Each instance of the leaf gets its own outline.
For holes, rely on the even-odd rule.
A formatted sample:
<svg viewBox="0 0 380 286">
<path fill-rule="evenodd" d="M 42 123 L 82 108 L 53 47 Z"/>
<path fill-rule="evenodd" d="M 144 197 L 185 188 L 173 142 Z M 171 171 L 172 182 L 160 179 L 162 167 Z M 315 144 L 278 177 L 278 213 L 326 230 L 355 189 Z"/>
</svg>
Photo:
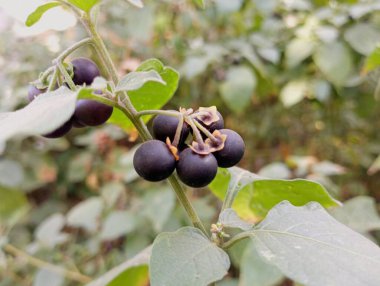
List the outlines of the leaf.
<svg viewBox="0 0 380 286">
<path fill-rule="evenodd" d="M 132 103 L 138 111 L 153 109 L 161 109 L 172 97 L 177 89 L 179 80 L 179 73 L 170 67 L 165 67 L 158 59 L 150 59 L 141 64 L 136 71 L 139 72 L 156 71 L 167 85 L 164 85 L 158 82 L 151 81 L 146 83 L 142 87 L 137 90 L 128 91 L 128 94 Z M 109 121 L 108 122 L 115 124 L 126 130 L 130 130 L 133 129 L 133 125 L 119 109 L 115 109 Z M 151 116 L 144 116 L 144 122 L 148 122 Z"/>
<path fill-rule="evenodd" d="M 285 278 L 275 265 L 267 263 L 263 258 L 262 259 L 256 250 L 252 242 L 250 242 L 245 249 L 242 259 L 240 267 L 240 282 L 239 286 L 271 286 L 280 285 L 280 282 Z"/>
<path fill-rule="evenodd" d="M 283 89 L 281 90 L 280 97 L 281 100 L 285 106 L 286 107 L 290 107 L 300 102 L 307 94 L 309 87 L 309 83 L 305 80 L 295 80 L 287 83 Z"/>
<path fill-rule="evenodd" d="M 68 0 L 68 2 L 72 4 L 82 10 L 88 13 L 92 8 L 94 6 L 100 1 L 98 0 Z"/>
<path fill-rule="evenodd" d="M 121 91 L 127 91 L 136 90 L 140 88 L 146 83 L 150 81 L 152 81 L 160 83 L 164 85 L 166 84 L 162 79 L 160 75 L 154 70 L 150 70 L 152 71 L 142 72 L 132 72 L 123 77 L 120 81 L 116 87 L 116 92 Z"/>
<path fill-rule="evenodd" d="M 152 247 L 150 246 L 149 246 L 142 251 L 131 259 L 124 262 L 112 269 L 107 272 L 100 277 L 93 281 L 87 284 L 86 286 L 102 286 L 107 285 L 113 281 L 115 280 L 119 282 L 118 277 L 130 269 L 142 265 L 148 265 L 151 254 Z M 120 284 L 122 285 L 126 285 L 124 280 L 124 284 Z M 117 285 L 113 285 L 111 286 L 115 286 Z"/>
<path fill-rule="evenodd" d="M 227 254 L 204 236 L 200 230 L 190 227 L 184 227 L 173 233 L 162 233 L 156 237 L 153 245 L 152 254 L 150 261 L 150 274 L 152 286 L 176 286 L 180 285 L 185 286 L 204 286 L 221 279 L 226 275 L 230 266 L 230 262 Z"/>
<path fill-rule="evenodd" d="M 267 165 L 260 169 L 258 173 L 259 176 L 274 179 L 288 179 L 292 176 L 291 172 L 286 164 L 279 162 L 274 162 Z"/>
<path fill-rule="evenodd" d="M 341 86 L 345 84 L 352 72 L 353 68 L 353 60 L 350 52 L 348 48 L 343 43 L 339 42 L 332 42 L 334 43 L 325 44 L 319 47 L 316 51 L 314 55 L 314 61 L 317 66 L 326 77 L 330 81 L 336 85 Z"/>
<path fill-rule="evenodd" d="M 379 67 L 380 67 L 380 47 L 377 47 L 367 58 L 364 67 L 366 73 L 367 71 L 367 73 L 376 69 Z"/>
<path fill-rule="evenodd" d="M 93 232 L 97 230 L 98 220 L 103 210 L 103 201 L 98 197 L 93 197 L 81 202 L 75 206 L 68 212 L 67 217 L 67 221 L 68 225 L 75 227 L 82 227 L 88 231 Z"/>
<path fill-rule="evenodd" d="M 0 142 L 5 142 L 12 137 L 19 135 L 27 136 L 30 135 L 40 135 L 49 133 L 67 121 L 72 115 L 74 113 L 77 93 L 70 91 L 67 87 L 62 87 L 57 90 L 52 92 L 39 95 L 38 97 L 25 107 L 17 111 L 6 113 L 0 113 Z"/>
<path fill-rule="evenodd" d="M 4 160 L 0 160 L 0 185 L 6 187 L 15 187 L 20 185 L 23 181 L 25 176 L 24 171 L 24 170 L 21 164 L 15 161 L 6 159 L 2 159 Z"/>
<path fill-rule="evenodd" d="M 43 268 L 39 270 L 35 276 L 33 283 L 33 286 L 60 286 L 64 284 L 64 277 L 61 275 L 55 272 L 53 272 L 45 268 Z"/>
<path fill-rule="evenodd" d="M 139 8 L 143 8 L 144 6 L 143 1 L 141 0 L 128 0 L 126 1 L 133 5 Z"/>
<path fill-rule="evenodd" d="M 285 54 L 286 66 L 290 68 L 293 68 L 297 66 L 304 60 L 310 56 L 311 56 L 313 52 L 315 47 L 315 43 L 312 41 L 308 39 L 300 38 L 294 38 L 296 39 L 292 39 L 286 47 Z"/>
<path fill-rule="evenodd" d="M 5 188 L 0 185 L 0 196 L 1 200 L 0 209 L 0 224 L 12 225 L 20 218 L 25 215 L 29 208 L 29 205 L 25 195 L 18 191 L 10 189 Z"/>
<path fill-rule="evenodd" d="M 253 221 L 266 216 L 270 209 L 283 200 L 287 200 L 295 205 L 300 206 L 304 205 L 312 201 L 318 202 L 327 208 L 328 207 L 338 206 L 340 203 L 332 198 L 322 185 L 315 182 L 302 179 L 290 180 L 276 180 L 263 178 L 238 167 L 234 167 L 227 170 L 219 169 L 216 179 L 210 184 L 211 191 L 219 198 L 223 200 L 227 192 L 232 193 L 235 197 L 232 207 L 242 219 Z"/>
<path fill-rule="evenodd" d="M 61 214 L 57 213 L 50 216 L 40 223 L 35 231 L 35 236 L 36 240 L 44 246 L 49 248 L 53 248 L 55 246 L 67 241 L 68 237 L 68 233 L 62 233 L 61 231 L 65 224 L 65 217 Z"/>
<path fill-rule="evenodd" d="M 246 222 L 239 217 L 233 209 L 229 208 L 227 208 L 220 213 L 218 222 L 221 223 L 224 227 L 239 228 L 243 230 L 247 230 L 252 229 L 253 225 L 247 222 Z"/>
<path fill-rule="evenodd" d="M 257 83 L 257 80 L 255 75 L 250 68 L 242 66 L 240 67 L 236 67 L 230 68 L 227 72 L 226 77 L 226 81 L 220 85 L 220 91 L 222 98 L 230 109 L 236 113 L 241 113 L 249 106 L 250 102 L 252 96 Z"/>
<path fill-rule="evenodd" d="M 37 9 L 28 16 L 25 25 L 26 23 L 26 26 L 30 27 L 37 23 L 40 20 L 44 13 L 51 9 L 60 5 L 61 5 L 60 3 L 56 2 L 51 2 L 47 3 L 38 7 L 37 8 Z"/>
<path fill-rule="evenodd" d="M 148 265 L 141 265 L 139 266 L 131 267 L 122 273 L 117 277 L 109 283 L 108 282 L 107 286 L 126 286 L 124 285 L 133 286 L 144 286 L 148 285 L 149 281 L 149 270 Z"/>
<path fill-rule="evenodd" d="M 342 207 L 333 209 L 331 211 L 331 215 L 336 219 L 347 226 L 359 232 L 364 234 L 370 231 L 376 230 L 380 229 L 380 218 L 377 209 L 375 200 L 371 197 L 363 196 L 359 196 L 346 201 Z"/>
<path fill-rule="evenodd" d="M 193 0 L 194 3 L 200 8 L 204 9 L 205 7 L 205 5 L 204 0 Z"/>
<path fill-rule="evenodd" d="M 379 247 L 359 234 L 333 219 L 319 204 L 314 202 L 302 207 L 295 207 L 286 200 L 273 208 L 261 224 L 252 233 L 255 246 L 260 255 L 269 263 L 277 266 L 284 275 L 306 286 L 335 285 L 355 286 L 360 285 L 373 286 L 380 285 L 380 251 Z"/>
<path fill-rule="evenodd" d="M 344 36 L 345 39 L 355 51 L 363 55 L 370 55 L 375 49 L 380 42 L 380 31 L 370 24 L 366 23 L 357 23 L 345 31 Z"/>
<path fill-rule="evenodd" d="M 136 223 L 135 219 L 133 215 L 126 211 L 112 211 L 108 216 L 104 222 L 102 229 L 100 233 L 101 240 L 112 240 L 129 233 L 135 229 Z"/>
</svg>

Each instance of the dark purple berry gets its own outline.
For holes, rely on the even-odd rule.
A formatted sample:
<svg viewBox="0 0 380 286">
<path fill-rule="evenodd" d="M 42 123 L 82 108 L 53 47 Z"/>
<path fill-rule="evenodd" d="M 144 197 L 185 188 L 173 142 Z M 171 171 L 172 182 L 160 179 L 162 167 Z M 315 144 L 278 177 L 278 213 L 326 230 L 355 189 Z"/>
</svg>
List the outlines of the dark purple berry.
<svg viewBox="0 0 380 286">
<path fill-rule="evenodd" d="M 85 84 L 87 85 L 91 85 L 93 81 L 96 77 L 100 76 L 100 72 L 96 64 L 92 61 L 86 58 L 79 58 L 72 60 L 73 70 L 74 75 L 73 78 L 73 82 L 77 85 L 81 85 Z"/>
<path fill-rule="evenodd" d="M 102 103 L 92 100 L 83 99 L 77 101 L 75 112 L 73 117 L 76 122 L 75 124 L 83 125 L 88 126 L 97 126 L 102 124 L 106 122 L 111 116 L 113 111 L 112 107 Z"/>
<path fill-rule="evenodd" d="M 29 102 L 32 102 L 35 98 L 36 97 L 41 94 L 47 91 L 45 90 L 47 89 L 39 89 L 33 85 L 30 85 L 28 91 L 28 98 Z"/>
<path fill-rule="evenodd" d="M 232 130 L 228 129 L 222 129 L 218 130 L 223 134 L 227 135 L 227 139 L 224 143 L 224 148 L 221 150 L 214 153 L 216 159 L 218 163 L 219 167 L 227 168 L 236 165 L 242 158 L 244 154 L 245 150 L 245 144 L 242 138 L 239 134 Z"/>
<path fill-rule="evenodd" d="M 218 114 L 219 120 L 215 122 L 214 122 L 209 125 L 204 124 L 203 122 L 198 119 L 195 119 L 199 122 L 212 133 L 212 132 L 216 130 L 223 129 L 224 127 L 224 120 L 222 115 L 217 111 L 217 116 Z"/>
<path fill-rule="evenodd" d="M 154 137 L 155 138 L 161 141 L 166 142 L 166 138 L 169 137 L 171 141 L 172 142 L 173 142 L 178 124 L 179 123 L 179 119 L 177 117 L 171 116 L 162 115 L 158 115 L 154 118 L 153 122 L 152 129 Z M 182 129 L 179 144 L 179 146 L 183 145 L 184 147 L 184 142 L 188 136 L 190 131 L 190 129 L 187 123 L 184 123 Z"/>
<path fill-rule="evenodd" d="M 73 121 L 69 120 L 62 125 L 62 126 L 51 132 L 47 134 L 41 136 L 52 139 L 54 138 L 58 138 L 61 137 L 65 135 L 71 130 L 72 126 L 72 122 Z"/>
<path fill-rule="evenodd" d="M 163 180 L 169 177 L 173 172 L 175 168 L 176 163 L 175 159 L 173 155 L 166 144 L 158 140 L 151 140 L 142 144 L 137 150 L 134 155 L 133 162 L 134 167 L 136 171 L 140 176 L 146 180 L 154 182 Z"/>
<path fill-rule="evenodd" d="M 179 158 L 180 157 L 176 167 L 177 173 L 182 182 L 191 187 L 198 188 L 203 187 L 209 184 L 216 176 L 218 167 L 217 162 L 213 154 L 201 155 L 194 152 L 189 148 L 187 148 L 179 154 Z"/>
</svg>

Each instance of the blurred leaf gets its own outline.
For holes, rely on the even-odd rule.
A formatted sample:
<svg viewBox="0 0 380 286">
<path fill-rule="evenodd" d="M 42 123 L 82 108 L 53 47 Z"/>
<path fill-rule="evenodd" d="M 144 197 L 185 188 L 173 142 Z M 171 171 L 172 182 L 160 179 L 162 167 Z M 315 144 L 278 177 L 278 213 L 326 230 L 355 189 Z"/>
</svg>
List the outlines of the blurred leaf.
<svg viewBox="0 0 380 286">
<path fill-rule="evenodd" d="M 4 160 L 0 160 L 0 185 L 6 187 L 14 187 L 18 186 L 23 182 L 24 178 L 24 170 L 22 166 L 19 162 L 13 161 L 14 160 L 2 159 Z"/>
<path fill-rule="evenodd" d="M 283 200 L 287 200 L 295 205 L 300 206 L 307 204 L 308 202 L 315 201 L 320 203 L 325 207 L 339 206 L 339 202 L 333 199 L 324 188 L 320 184 L 310 181 L 301 179 L 293 180 L 275 180 L 263 178 L 238 167 L 234 167 L 227 170 L 219 169 L 216 177 L 210 185 L 211 191 L 219 198 L 223 200 L 228 189 L 235 197 L 233 208 L 241 218 L 254 221 L 258 218 L 265 217 L 269 210 Z"/>
<path fill-rule="evenodd" d="M 127 234 L 134 230 L 136 226 L 136 220 L 134 216 L 130 213 L 126 211 L 113 211 L 108 215 L 103 224 L 100 234 L 101 240 L 113 240 L 119 237 Z"/>
<path fill-rule="evenodd" d="M 1 200 L 0 209 L 0 224 L 13 225 L 17 221 L 23 216 L 25 215 L 29 208 L 29 205 L 25 195 L 19 191 L 13 190 L 0 186 L 0 196 Z"/>
<path fill-rule="evenodd" d="M 354 50 L 363 55 L 370 55 L 375 49 L 380 42 L 380 31 L 370 24 L 366 23 L 357 23 L 345 31 L 344 36 L 345 40 L 349 43 Z"/>
<path fill-rule="evenodd" d="M 245 249 L 242 259 L 240 267 L 241 271 L 240 278 L 240 282 L 239 286 L 272 286 L 279 285 L 284 278 L 281 272 L 276 267 L 262 259 L 259 254 L 256 250 L 252 242 L 250 242 Z"/>
<path fill-rule="evenodd" d="M 181 68 L 181 74 L 188 79 L 191 79 L 203 73 L 207 68 L 210 62 L 208 57 L 206 56 L 190 56 L 188 57 L 187 57 Z"/>
<path fill-rule="evenodd" d="M 143 197 L 144 205 L 142 212 L 151 222 L 155 230 L 158 232 L 162 231 L 164 225 L 168 219 L 175 205 L 175 197 L 173 192 L 170 188 L 164 187 L 166 188 L 155 188 L 146 193 L 147 194 Z"/>
<path fill-rule="evenodd" d="M 76 227 L 81 227 L 85 229 L 90 232 L 96 232 L 98 225 L 98 221 L 103 210 L 103 202 L 101 198 L 97 197 L 93 197 L 81 202 L 75 206 L 68 212 L 67 217 L 67 222 L 69 226 Z"/>
<path fill-rule="evenodd" d="M 67 180 L 70 182 L 75 183 L 82 182 L 85 180 L 89 173 L 92 167 L 93 158 L 91 153 L 87 152 L 81 152 L 71 159 L 68 165 Z"/>
<path fill-rule="evenodd" d="M 165 67 L 158 59 L 151 59 L 142 63 L 137 70 L 138 72 L 149 71 L 153 70 L 157 72 L 166 84 L 166 85 L 156 82 L 148 82 L 143 86 L 137 90 L 130 91 L 128 94 L 132 103 L 138 111 L 153 109 L 161 109 L 171 98 L 174 94 L 178 86 L 179 74 L 173 69 L 169 67 Z M 108 122 L 116 124 L 126 130 L 130 130 L 134 127 L 132 124 L 120 110 L 115 109 L 109 121 Z M 143 121 L 148 122 L 151 116 L 145 116 Z"/>
<path fill-rule="evenodd" d="M 128 91 L 137 90 L 141 88 L 146 83 L 150 81 L 152 81 L 160 83 L 164 85 L 166 84 L 162 79 L 160 75 L 154 70 L 150 70 L 152 71 L 142 72 L 133 72 L 129 73 L 121 79 L 116 87 L 115 91 L 117 92 L 122 91 Z"/>
<path fill-rule="evenodd" d="M 279 162 L 275 162 L 267 165 L 260 169 L 258 173 L 259 176 L 265 177 L 273 179 L 287 179 L 291 178 L 291 172 L 287 166 L 286 164 Z"/>
<path fill-rule="evenodd" d="M 233 67 L 228 70 L 226 76 L 226 81 L 220 85 L 220 90 L 222 98 L 230 109 L 237 113 L 241 113 L 249 106 L 251 98 L 255 89 L 257 82 L 255 75 L 250 68 L 242 66 L 238 67 Z"/>
<path fill-rule="evenodd" d="M 291 81 L 287 83 L 283 89 L 281 90 L 280 97 L 281 100 L 286 107 L 290 107 L 300 102 L 306 95 L 308 91 L 309 87 L 308 82 L 305 80 L 294 80 L 296 81 Z"/>
<path fill-rule="evenodd" d="M 327 44 L 321 45 L 316 51 L 314 55 L 314 59 L 315 63 L 325 76 L 329 80 L 336 85 L 341 86 L 345 84 L 348 78 L 351 74 L 353 69 L 353 61 L 349 50 L 343 43 L 339 42 L 335 42 Z"/>
<path fill-rule="evenodd" d="M 162 233 L 157 236 L 154 242 L 150 262 L 150 268 L 151 286 L 158 286 L 164 285 L 168 286 L 189 285 L 206 286 L 211 283 L 222 279 L 227 273 L 230 266 L 230 262 L 227 254 L 208 239 L 200 230 L 190 227 L 185 227 L 173 233 Z"/>
<path fill-rule="evenodd" d="M 148 265 L 141 265 L 139 266 L 131 267 L 122 273 L 109 283 L 108 282 L 107 286 L 126 286 L 124 285 L 133 286 L 147 286 L 149 282 L 149 270 Z"/>
<path fill-rule="evenodd" d="M 80 9 L 88 13 L 94 5 L 95 5 L 100 1 L 98 0 L 68 0 L 68 2 L 69 2 Z"/>
<path fill-rule="evenodd" d="M 216 282 L 216 286 L 238 286 L 239 280 L 237 279 L 223 279 L 222 281 Z"/>
<path fill-rule="evenodd" d="M 141 0 L 128 0 L 126 1 L 133 5 L 139 8 L 143 8 L 144 6 L 143 1 Z"/>
<path fill-rule="evenodd" d="M 220 213 L 218 223 L 220 223 L 225 227 L 235 228 L 239 228 L 243 230 L 247 230 L 252 229 L 253 225 L 247 222 L 246 222 L 239 217 L 233 209 L 229 208 L 227 208 Z"/>
<path fill-rule="evenodd" d="M 38 270 L 37 274 L 36 274 L 33 282 L 33 286 L 60 286 L 64 284 L 64 277 L 61 275 L 57 273 L 44 268 L 43 268 L 39 270 Z"/>
<path fill-rule="evenodd" d="M 114 181 L 116 182 L 111 182 L 106 184 L 101 187 L 101 195 L 108 208 L 112 208 L 117 203 L 120 198 L 124 193 L 125 190 L 125 186 L 120 182 L 118 182 Z"/>
<path fill-rule="evenodd" d="M 65 217 L 61 214 L 57 213 L 50 216 L 43 221 L 39 224 L 35 231 L 35 237 L 37 241 L 41 244 L 46 247 L 51 248 L 64 242 L 67 241 L 68 237 L 69 237 L 67 233 L 62 233 L 61 231 L 65 224 Z"/>
<path fill-rule="evenodd" d="M 345 173 L 345 168 L 337 164 L 333 163 L 329 161 L 323 161 L 312 165 L 312 172 L 323 175 L 327 176 L 340 175 Z"/>
<path fill-rule="evenodd" d="M 203 9 L 205 8 L 205 5 L 204 0 L 192 0 L 197 6 Z"/>
<path fill-rule="evenodd" d="M 367 58 L 364 67 L 365 71 L 368 72 L 372 71 L 380 67 L 380 47 L 377 47 Z"/>
<path fill-rule="evenodd" d="M 227 14 L 231 13 L 236 12 L 241 8 L 243 1 L 244 0 L 237 0 L 233 1 L 227 0 L 215 0 L 215 4 L 218 11 L 218 12 Z"/>
<path fill-rule="evenodd" d="M 332 218 L 318 203 L 314 202 L 302 207 L 295 207 L 286 200 L 274 207 L 256 229 L 251 232 L 255 247 L 262 257 L 269 263 L 277 266 L 284 275 L 300 283 L 308 285 L 344 285 L 348 286 L 367 285 L 380 285 L 380 273 L 378 269 L 380 262 L 380 250 L 378 246 Z"/>
<path fill-rule="evenodd" d="M 131 259 L 124 262 L 112 269 L 95 280 L 85 285 L 88 286 L 103 286 L 107 285 L 113 282 L 116 278 L 118 282 L 119 281 L 118 279 L 119 275 L 123 275 L 123 273 L 134 267 L 142 265 L 148 265 L 151 253 L 152 247 L 150 246 L 145 249 Z M 124 280 L 124 282 L 125 283 L 121 285 L 126 285 Z M 117 286 L 112 284 L 111 286 Z"/>
<path fill-rule="evenodd" d="M 39 135 L 46 134 L 56 129 L 68 120 L 74 112 L 76 103 L 77 93 L 70 91 L 67 87 L 62 87 L 57 90 L 52 92 L 39 95 L 38 97 L 25 107 L 17 111 L 6 113 L 0 113 L 0 142 L 4 142 L 17 135 L 21 135 L 25 136 L 32 135 Z"/>
<path fill-rule="evenodd" d="M 56 2 L 51 2 L 47 3 L 38 7 L 37 8 L 34 12 L 29 15 L 26 21 L 26 26 L 30 27 L 32 26 L 40 20 L 44 13 L 53 8 L 61 5 L 60 3 Z"/>
<path fill-rule="evenodd" d="M 333 209 L 331 211 L 332 216 L 339 221 L 354 230 L 364 234 L 370 231 L 376 230 L 380 229 L 380 218 L 376 206 L 376 202 L 373 198 L 364 196 L 359 196 L 346 201 L 342 207 Z"/>
<path fill-rule="evenodd" d="M 290 41 L 286 47 L 285 54 L 285 58 L 287 67 L 292 68 L 296 67 L 297 66 L 304 60 L 313 54 L 315 47 L 315 43 L 312 41 L 308 39 L 300 38 L 295 38 Z"/>
</svg>

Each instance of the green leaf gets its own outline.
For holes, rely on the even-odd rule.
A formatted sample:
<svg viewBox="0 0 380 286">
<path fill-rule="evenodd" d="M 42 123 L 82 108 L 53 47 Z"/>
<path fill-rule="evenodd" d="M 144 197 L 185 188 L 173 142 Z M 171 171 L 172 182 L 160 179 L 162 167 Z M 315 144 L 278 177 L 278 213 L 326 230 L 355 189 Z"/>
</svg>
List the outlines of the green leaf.
<svg viewBox="0 0 380 286">
<path fill-rule="evenodd" d="M 357 23 L 345 31 L 344 36 L 345 39 L 355 51 L 363 55 L 370 55 L 375 49 L 380 42 L 380 31 L 370 24 L 366 23 Z"/>
<path fill-rule="evenodd" d="M 274 207 L 256 229 L 252 231 L 252 239 L 257 250 L 264 260 L 278 267 L 283 274 L 299 283 L 312 286 L 325 285 L 340 285 L 351 286 L 364 285 L 373 286 L 380 285 L 380 248 L 375 244 L 337 221 L 328 214 L 318 203 L 314 202 L 302 207 L 295 207 L 286 200 Z"/>
<path fill-rule="evenodd" d="M 346 82 L 351 74 L 353 69 L 353 60 L 350 51 L 347 46 L 340 42 L 332 42 L 332 43 L 321 45 L 316 51 L 314 55 L 314 61 L 317 66 L 326 77 L 331 82 L 338 86 L 343 86 Z"/>
<path fill-rule="evenodd" d="M 218 223 L 220 223 L 225 227 L 235 228 L 239 228 L 243 230 L 247 230 L 252 229 L 253 225 L 247 222 L 246 222 L 239 217 L 233 209 L 229 208 L 227 208 L 222 211 L 219 216 Z"/>
<path fill-rule="evenodd" d="M 141 8 L 145 7 L 144 6 L 143 2 L 141 1 L 143 0 L 127 0 L 127 2 L 128 2 L 136 7 Z"/>
<path fill-rule="evenodd" d="M 133 286 L 144 286 L 148 285 L 149 281 L 149 270 L 148 265 L 142 265 L 138 266 L 132 267 L 122 273 L 109 283 L 108 282 L 107 286 L 126 286 L 124 285 Z"/>
<path fill-rule="evenodd" d="M 308 39 L 298 38 L 294 38 L 296 39 L 291 40 L 286 47 L 285 54 L 286 63 L 287 67 L 292 68 L 296 67 L 297 66 L 304 60 L 310 56 L 311 56 L 313 52 L 316 45 L 314 42 Z"/>
<path fill-rule="evenodd" d="M 166 84 L 162 79 L 160 75 L 154 70 L 150 70 L 152 71 L 140 72 L 132 72 L 123 77 L 120 81 L 116 87 L 115 91 L 117 92 L 122 91 L 127 91 L 136 90 L 140 88 L 146 83 L 150 81 L 152 81 L 160 83 L 165 85 Z"/>
<path fill-rule="evenodd" d="M 60 5 L 61 5 L 60 3 L 56 2 L 49 2 L 51 3 L 47 3 L 36 8 L 36 10 L 29 15 L 25 23 L 26 25 L 26 26 L 30 27 L 37 23 L 40 20 L 44 13 L 51 9 Z"/>
<path fill-rule="evenodd" d="M 241 272 L 240 277 L 240 282 L 239 286 L 271 286 L 280 285 L 280 283 L 284 278 L 284 277 L 277 267 L 273 265 L 268 263 L 260 257 L 255 248 L 252 242 L 250 242 L 245 249 L 243 255 L 241 262 L 240 268 Z"/>
<path fill-rule="evenodd" d="M 177 71 L 169 67 L 164 66 L 158 59 L 150 59 L 141 64 L 136 71 L 141 72 L 156 71 L 167 85 L 154 81 L 146 82 L 140 89 L 129 91 L 128 94 L 132 103 L 138 111 L 150 109 L 161 109 L 172 97 L 177 89 L 179 80 L 179 75 Z M 107 122 L 115 124 L 126 130 L 130 130 L 133 129 L 133 125 L 120 110 L 115 109 L 109 121 Z M 151 116 L 145 116 L 143 121 L 148 122 Z"/>
<path fill-rule="evenodd" d="M 80 9 L 88 13 L 92 8 L 94 6 L 100 1 L 98 0 L 68 0 L 68 2 L 69 2 Z"/>
<path fill-rule="evenodd" d="M 23 167 L 19 162 L 11 160 L 5 159 L 1 160 L 0 161 L 0 184 L 1 186 L 6 187 L 13 188 L 18 186 L 23 182 L 25 175 Z"/>
<path fill-rule="evenodd" d="M 221 279 L 226 275 L 230 265 L 229 257 L 223 250 L 219 248 L 206 237 L 200 230 L 190 227 L 185 227 L 173 233 L 161 233 L 154 241 L 150 263 L 151 286 L 176 286 L 180 285 L 185 286 L 206 286 L 211 283 Z"/>
<path fill-rule="evenodd" d="M 75 206 L 68 212 L 67 217 L 67 225 L 74 227 L 80 227 L 85 229 L 91 232 L 95 232 L 97 229 L 99 219 L 103 210 L 104 205 L 103 200 L 99 197 L 93 197 L 81 202 Z"/>
<path fill-rule="evenodd" d="M 295 205 L 300 206 L 304 205 L 312 201 L 318 202 L 327 208 L 328 207 L 338 206 L 339 202 L 332 198 L 322 185 L 315 182 L 302 179 L 292 180 L 275 180 L 263 178 L 238 167 L 226 169 L 219 169 L 218 173 L 215 179 L 210 185 L 210 189 L 216 196 L 222 200 L 225 198 L 227 191 L 232 194 L 235 199 L 232 206 L 233 208 L 241 218 L 251 221 L 256 221 L 257 219 L 265 217 L 269 210 L 283 200 L 287 200 Z"/>
<path fill-rule="evenodd" d="M 205 5 L 204 0 L 193 0 L 194 3 L 200 8 L 204 9 L 205 7 Z"/>
<path fill-rule="evenodd" d="M 0 209 L 0 224 L 12 225 L 16 222 L 28 211 L 29 207 L 26 197 L 24 194 L 18 191 L 6 188 L 0 186 L 0 196 L 1 200 Z"/>
<path fill-rule="evenodd" d="M 134 216 L 130 213 L 126 211 L 112 211 L 108 216 L 104 222 L 102 229 L 100 233 L 100 238 L 103 240 L 112 240 L 127 234 L 131 232 L 135 229 L 136 225 L 136 221 Z"/>
<path fill-rule="evenodd" d="M 148 265 L 151 254 L 152 247 L 150 246 L 143 250 L 131 259 L 124 262 L 112 269 L 107 272 L 100 277 L 89 283 L 85 286 L 105 286 L 103 285 L 112 286 L 124 285 L 139 286 L 144 286 L 148 283 L 142 284 L 143 280 L 143 273 L 146 272 L 137 266 L 141 266 Z M 137 284 L 129 284 L 130 280 Z M 128 270 L 131 269 L 131 271 Z"/>
<path fill-rule="evenodd" d="M 65 217 L 59 213 L 55 213 L 42 221 L 38 226 L 35 231 L 35 237 L 39 244 L 43 246 L 51 249 L 60 244 L 66 241 L 69 237 L 68 233 L 63 233 L 62 230 L 65 225 Z"/>
<path fill-rule="evenodd" d="M 285 106 L 286 107 L 290 107 L 300 102 L 307 94 L 310 88 L 308 81 L 299 79 L 297 80 L 291 81 L 287 83 L 281 91 L 280 96 L 281 101 L 282 101 Z"/>
<path fill-rule="evenodd" d="M 33 286 L 62 286 L 64 283 L 64 277 L 61 273 L 54 272 L 45 268 L 41 268 L 36 274 L 33 282 Z"/>
<path fill-rule="evenodd" d="M 380 47 L 377 47 L 367 58 L 364 67 L 365 71 L 368 72 L 372 71 L 380 67 Z"/>
<path fill-rule="evenodd" d="M 67 87 L 62 87 L 57 90 L 52 92 L 39 95 L 38 97 L 25 107 L 17 111 L 6 113 L 0 113 L 0 141 L 1 143 L 5 142 L 12 137 L 19 135 L 27 136 L 30 135 L 38 135 L 47 134 L 63 124 L 71 117 L 74 112 L 76 103 L 77 93 L 70 91 Z"/>
<path fill-rule="evenodd" d="M 236 67 L 230 68 L 227 72 L 226 77 L 226 81 L 220 86 L 220 90 L 222 98 L 230 109 L 236 113 L 241 113 L 249 106 L 251 98 L 255 89 L 257 82 L 256 76 L 255 75 L 250 68 L 242 66 L 240 67 Z"/>
</svg>

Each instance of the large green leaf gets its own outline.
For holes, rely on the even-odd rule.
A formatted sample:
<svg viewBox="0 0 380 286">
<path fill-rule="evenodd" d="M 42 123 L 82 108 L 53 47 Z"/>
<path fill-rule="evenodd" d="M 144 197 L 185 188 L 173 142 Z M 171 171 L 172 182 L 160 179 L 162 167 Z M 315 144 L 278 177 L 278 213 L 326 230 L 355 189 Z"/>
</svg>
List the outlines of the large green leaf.
<svg viewBox="0 0 380 286">
<path fill-rule="evenodd" d="M 140 88 L 136 90 L 132 90 L 127 93 L 132 103 L 138 111 L 152 109 L 161 109 L 172 97 L 177 89 L 179 80 L 179 73 L 172 68 L 164 66 L 158 59 L 151 59 L 144 62 L 138 67 L 137 72 L 143 72 L 156 71 L 166 85 L 164 85 L 160 82 L 152 81 L 147 82 Z M 133 127 L 132 123 L 126 118 L 125 114 L 120 111 L 115 109 L 109 121 L 109 122 L 117 125 L 126 130 L 131 130 Z M 143 121 L 147 122 L 152 116 L 145 116 Z"/>
<path fill-rule="evenodd" d="M 229 169 L 219 169 L 218 173 L 214 181 L 210 184 L 210 188 L 215 195 L 222 200 L 225 198 L 227 191 L 235 197 L 232 207 L 241 218 L 253 221 L 265 217 L 269 210 L 283 200 L 287 200 L 295 205 L 300 206 L 304 205 L 312 201 L 318 202 L 325 207 L 339 206 L 339 202 L 332 198 L 322 185 L 315 182 L 301 179 L 293 180 L 275 180 L 263 178 L 238 167 L 234 167 Z"/>
<path fill-rule="evenodd" d="M 25 107 L 17 111 L 6 113 L 0 113 L 0 142 L 3 143 L 12 137 L 18 135 L 22 136 L 47 134 L 60 126 L 70 118 L 74 112 L 77 95 L 77 93 L 70 91 L 67 87 L 62 87 L 57 90 L 49 93 L 41 94 L 29 104 Z"/>
<path fill-rule="evenodd" d="M 190 227 L 185 227 L 173 233 L 161 233 L 154 241 L 150 263 L 151 286 L 195 286 L 206 286 L 211 283 L 221 279 L 226 275 L 230 265 L 229 257 L 223 250 L 219 248 L 206 237 L 200 230 Z"/>
<path fill-rule="evenodd" d="M 26 197 L 24 194 L 18 191 L 6 188 L 0 186 L 0 198 L 1 202 L 0 207 L 0 224 L 12 225 L 22 216 L 28 211 L 29 207 Z"/>
<path fill-rule="evenodd" d="M 93 6 L 94 6 L 101 0 L 68 0 L 68 2 L 69 2 L 80 9 L 86 12 L 89 12 Z"/>
<path fill-rule="evenodd" d="M 58 2 L 50 2 L 36 8 L 36 10 L 29 15 L 25 23 L 26 25 L 26 26 L 30 27 L 37 23 L 40 20 L 44 13 L 51 9 L 60 5 L 62 5 Z"/>
<path fill-rule="evenodd" d="M 296 207 L 285 200 L 273 208 L 262 223 L 256 229 L 251 232 L 255 247 L 264 260 L 276 266 L 288 277 L 307 286 L 334 285 L 356 286 L 360 285 L 373 286 L 380 285 L 380 248 L 374 243 L 335 220 L 318 203 L 314 202 L 302 207 Z"/>
</svg>

